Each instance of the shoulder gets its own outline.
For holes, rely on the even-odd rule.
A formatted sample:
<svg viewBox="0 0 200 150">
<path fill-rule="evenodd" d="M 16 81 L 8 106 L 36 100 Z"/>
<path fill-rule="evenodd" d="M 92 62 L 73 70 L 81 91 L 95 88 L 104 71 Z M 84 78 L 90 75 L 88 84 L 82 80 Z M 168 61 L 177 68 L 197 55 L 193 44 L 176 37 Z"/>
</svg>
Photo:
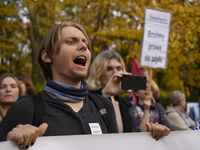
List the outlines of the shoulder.
<svg viewBox="0 0 200 150">
<path fill-rule="evenodd" d="M 31 96 L 30 95 L 27 95 L 19 97 L 17 101 L 14 103 L 13 103 L 11 107 L 15 107 L 13 106 L 17 107 L 15 106 L 23 107 L 32 106 L 33 104 L 32 99 L 31 101 Z"/>
<path fill-rule="evenodd" d="M 171 106 L 172 107 L 168 107 L 170 108 L 166 111 L 167 114 L 176 113 L 178 112 Z"/>
<path fill-rule="evenodd" d="M 32 111 L 34 110 L 34 104 L 31 97 L 34 96 L 38 95 L 40 93 L 42 97 L 42 100 L 45 96 L 46 98 L 46 96 L 45 92 L 42 91 L 38 93 L 38 94 L 30 96 L 31 95 L 27 95 L 19 97 L 17 101 L 16 102 L 12 104 L 11 108 L 14 107 L 15 109 L 18 108 L 21 110 Z"/>
<path fill-rule="evenodd" d="M 166 112 L 168 117 L 180 117 L 180 115 L 176 110 L 175 108 L 171 107 L 166 111 L 168 112 Z"/>
<path fill-rule="evenodd" d="M 27 95 L 19 97 L 17 101 L 16 102 L 12 104 L 7 113 L 7 115 L 10 114 L 17 114 L 18 116 L 23 115 L 23 116 L 26 115 L 30 115 L 30 114 L 32 115 L 34 111 L 34 104 L 32 100 L 30 95 Z"/>
<path fill-rule="evenodd" d="M 98 89 L 100 90 L 90 90 L 89 93 L 97 94 L 102 95 L 102 89 Z"/>
<path fill-rule="evenodd" d="M 98 94 L 88 94 L 89 102 L 89 103 L 93 105 L 99 110 L 103 109 L 105 108 L 108 114 L 112 114 L 114 112 L 114 108 L 112 103 L 111 100 Z"/>
<path fill-rule="evenodd" d="M 163 107 L 160 103 L 156 102 L 155 105 L 157 107 L 163 108 Z"/>
<path fill-rule="evenodd" d="M 198 103 L 192 106 L 193 109 L 196 108 L 200 107 L 200 103 Z"/>
<path fill-rule="evenodd" d="M 94 93 L 88 93 L 88 96 L 90 99 L 97 98 L 103 102 L 103 104 L 107 106 L 112 105 L 111 100 L 107 98 L 102 96 L 102 95 Z"/>
<path fill-rule="evenodd" d="M 136 103 L 134 106 L 133 104 L 130 108 L 129 106 L 129 111 L 137 110 L 137 108 L 139 108 Z"/>
<path fill-rule="evenodd" d="M 155 103 L 155 107 L 159 109 L 165 110 L 163 106 L 159 103 Z"/>
<path fill-rule="evenodd" d="M 158 107 L 162 107 L 163 106 L 159 103 L 157 102 L 154 104 Z"/>
<path fill-rule="evenodd" d="M 44 98 L 47 97 L 47 93 L 44 91 L 42 91 L 34 95 L 27 95 L 19 97 L 18 100 L 13 104 L 18 103 L 16 104 L 20 103 L 18 104 L 24 103 L 24 105 L 31 104 L 29 105 L 33 104 L 32 100 L 32 96 L 34 96 L 34 97 L 40 94 L 42 98 L 42 99 L 46 99 Z"/>
</svg>

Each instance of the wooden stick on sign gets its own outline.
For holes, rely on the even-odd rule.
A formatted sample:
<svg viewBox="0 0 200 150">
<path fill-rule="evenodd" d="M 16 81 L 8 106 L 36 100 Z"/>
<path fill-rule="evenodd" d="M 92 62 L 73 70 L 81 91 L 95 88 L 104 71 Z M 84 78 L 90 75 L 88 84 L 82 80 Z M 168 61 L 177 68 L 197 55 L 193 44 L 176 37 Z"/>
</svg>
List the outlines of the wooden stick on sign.
<svg viewBox="0 0 200 150">
<path fill-rule="evenodd" d="M 151 89 L 151 83 L 153 72 L 152 68 L 150 68 L 150 72 L 148 73 L 150 73 L 149 77 L 148 88 L 148 94 L 150 97 Z M 152 95 L 152 99 L 155 104 L 156 102 L 153 96 Z"/>
</svg>

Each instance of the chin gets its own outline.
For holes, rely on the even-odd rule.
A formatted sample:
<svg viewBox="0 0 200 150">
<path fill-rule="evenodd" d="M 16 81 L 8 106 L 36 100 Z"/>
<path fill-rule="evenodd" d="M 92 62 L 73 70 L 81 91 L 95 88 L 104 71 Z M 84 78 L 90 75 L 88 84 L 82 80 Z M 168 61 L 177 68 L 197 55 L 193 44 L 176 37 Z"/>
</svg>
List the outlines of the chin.
<svg viewBox="0 0 200 150">
<path fill-rule="evenodd" d="M 80 81 L 84 80 L 85 78 L 86 80 L 87 74 L 77 74 L 73 77 L 75 77 L 75 80 Z"/>
</svg>

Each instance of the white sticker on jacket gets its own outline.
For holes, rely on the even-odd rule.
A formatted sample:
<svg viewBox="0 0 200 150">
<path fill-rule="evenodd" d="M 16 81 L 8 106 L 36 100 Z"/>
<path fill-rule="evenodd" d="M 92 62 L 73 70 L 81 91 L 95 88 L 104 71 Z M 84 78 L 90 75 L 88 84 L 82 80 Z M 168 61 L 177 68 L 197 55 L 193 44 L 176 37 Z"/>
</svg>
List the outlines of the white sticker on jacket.
<svg viewBox="0 0 200 150">
<path fill-rule="evenodd" d="M 100 126 L 99 123 L 89 123 L 90 129 L 92 134 L 102 134 L 102 131 Z"/>
</svg>

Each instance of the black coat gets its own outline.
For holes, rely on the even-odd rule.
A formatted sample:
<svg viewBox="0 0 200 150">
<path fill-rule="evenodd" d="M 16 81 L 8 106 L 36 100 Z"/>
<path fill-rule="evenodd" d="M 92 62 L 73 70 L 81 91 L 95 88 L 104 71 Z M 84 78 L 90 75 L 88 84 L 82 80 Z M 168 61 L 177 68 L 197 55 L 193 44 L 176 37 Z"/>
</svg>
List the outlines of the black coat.
<svg viewBox="0 0 200 150">
<path fill-rule="evenodd" d="M 132 119 L 129 113 L 128 106 L 124 100 L 124 99 L 118 96 L 114 96 L 115 98 L 115 100 L 117 100 L 119 104 L 121 114 L 123 126 L 123 130 L 124 134 L 126 132 L 130 132 L 134 131 L 132 129 Z M 97 90 L 93 91 L 88 91 L 95 94 L 99 94 L 102 95 L 102 89 Z"/>
</svg>

